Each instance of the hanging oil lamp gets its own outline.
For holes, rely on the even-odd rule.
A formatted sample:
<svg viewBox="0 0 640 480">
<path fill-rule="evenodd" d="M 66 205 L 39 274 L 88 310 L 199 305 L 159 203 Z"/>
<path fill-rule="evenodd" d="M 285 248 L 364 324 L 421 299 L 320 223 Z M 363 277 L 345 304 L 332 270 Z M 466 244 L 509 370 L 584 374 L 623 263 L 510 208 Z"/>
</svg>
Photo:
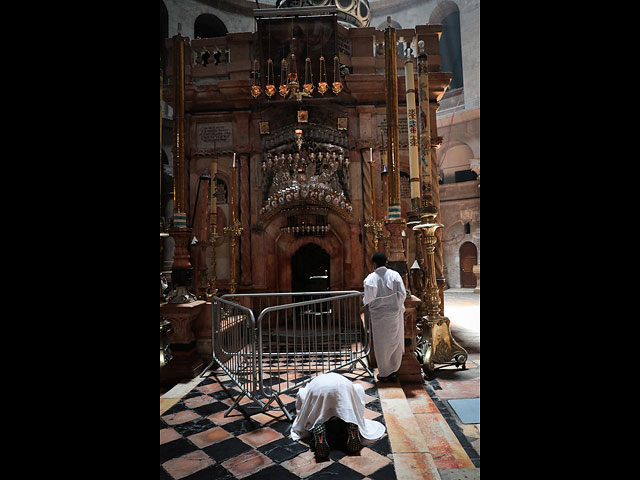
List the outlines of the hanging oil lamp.
<svg viewBox="0 0 640 480">
<path fill-rule="evenodd" d="M 267 65 L 267 78 L 266 82 L 265 91 L 266 95 L 270 98 L 276 93 L 276 88 L 274 84 L 273 61 L 269 57 Z"/>
<path fill-rule="evenodd" d="M 325 60 L 324 56 L 320 56 L 320 69 L 319 67 L 320 75 L 320 81 L 318 84 L 318 92 L 324 95 L 328 88 L 328 85 L 326 77 L 326 67 Z"/>
<path fill-rule="evenodd" d="M 290 55 L 290 59 L 289 63 L 287 76 L 289 91 L 293 96 L 298 91 L 299 87 L 296 58 L 293 52 Z"/>
<path fill-rule="evenodd" d="M 283 58 L 281 62 L 281 74 L 280 79 L 279 94 L 285 99 L 289 91 L 289 86 L 287 82 L 288 78 L 288 66 L 287 61 Z"/>
<path fill-rule="evenodd" d="M 304 93 L 309 95 L 313 92 L 314 88 L 313 83 L 313 78 L 311 68 L 312 68 L 311 64 L 311 60 L 308 56 L 305 61 L 305 82 L 303 88 Z"/>
<path fill-rule="evenodd" d="M 337 79 L 339 79 L 339 57 L 335 55 L 334 60 L 334 80 L 332 85 L 332 89 L 333 93 L 337 95 L 341 92 L 343 87 L 341 82 Z"/>
<path fill-rule="evenodd" d="M 253 79 L 253 84 L 251 88 L 251 94 L 254 99 L 258 97 L 261 93 L 261 88 L 259 84 L 257 83 L 257 79 L 258 73 L 257 73 L 259 66 L 258 60 L 254 58 Z"/>
</svg>

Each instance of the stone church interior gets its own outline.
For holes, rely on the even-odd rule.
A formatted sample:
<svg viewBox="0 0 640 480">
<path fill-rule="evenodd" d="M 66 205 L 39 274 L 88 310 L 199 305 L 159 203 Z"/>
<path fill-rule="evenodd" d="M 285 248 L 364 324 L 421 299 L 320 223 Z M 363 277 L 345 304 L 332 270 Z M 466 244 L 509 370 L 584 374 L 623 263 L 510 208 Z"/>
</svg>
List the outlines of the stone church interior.
<svg viewBox="0 0 640 480">
<path fill-rule="evenodd" d="M 331 474 L 362 479 L 434 479 L 479 478 L 480 120 L 479 0 L 450 0 L 160 0 L 159 31 L 160 406 L 160 477 L 165 479 L 324 478 Z M 386 434 L 354 453 L 345 451 L 340 432 L 327 426 L 328 458 L 319 459 L 308 437 L 295 441 L 290 436 L 299 391 L 320 375 L 336 372 L 364 389 L 364 417 L 384 424 Z M 363 281 L 374 269 L 372 255 L 384 251 L 388 268 L 398 272 L 406 290 L 404 305 L 404 351 L 400 368 L 391 380 L 379 378 L 369 308 L 363 304 Z"/>
</svg>

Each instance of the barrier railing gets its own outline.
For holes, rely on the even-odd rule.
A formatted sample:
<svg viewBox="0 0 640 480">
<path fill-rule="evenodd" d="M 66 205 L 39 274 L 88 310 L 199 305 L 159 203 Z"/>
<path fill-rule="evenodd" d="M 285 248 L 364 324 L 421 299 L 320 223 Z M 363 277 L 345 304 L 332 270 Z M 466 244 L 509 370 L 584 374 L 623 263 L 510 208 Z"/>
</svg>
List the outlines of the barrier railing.
<svg viewBox="0 0 640 480">
<path fill-rule="evenodd" d="M 363 360 L 369 353 L 371 346 L 371 336 L 368 315 L 360 315 L 362 292 L 354 291 L 268 293 L 227 295 L 212 298 L 212 360 L 202 373 L 201 378 L 214 363 L 218 363 L 240 390 L 240 394 L 225 414 L 226 417 L 244 396 L 259 403 L 265 411 L 274 400 L 291 421 L 291 414 L 285 408 L 280 396 L 302 386 L 317 375 L 347 368 L 352 371 L 358 361 L 369 374 L 373 375 Z"/>
</svg>

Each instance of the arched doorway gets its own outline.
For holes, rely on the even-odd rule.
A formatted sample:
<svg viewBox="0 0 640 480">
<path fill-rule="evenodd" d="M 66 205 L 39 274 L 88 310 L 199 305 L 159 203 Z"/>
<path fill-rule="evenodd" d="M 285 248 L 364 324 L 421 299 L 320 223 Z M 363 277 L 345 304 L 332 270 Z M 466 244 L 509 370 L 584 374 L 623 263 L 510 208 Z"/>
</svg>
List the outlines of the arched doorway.
<svg viewBox="0 0 640 480">
<path fill-rule="evenodd" d="M 476 288 L 476 278 L 473 272 L 473 266 L 477 264 L 477 247 L 471 242 L 464 242 L 460 248 L 460 282 L 462 288 Z"/>
<path fill-rule="evenodd" d="M 330 255 L 321 247 L 314 243 L 307 243 L 298 249 L 291 259 L 292 273 L 291 277 L 292 281 L 292 292 L 305 292 L 324 291 L 330 289 Z"/>
</svg>

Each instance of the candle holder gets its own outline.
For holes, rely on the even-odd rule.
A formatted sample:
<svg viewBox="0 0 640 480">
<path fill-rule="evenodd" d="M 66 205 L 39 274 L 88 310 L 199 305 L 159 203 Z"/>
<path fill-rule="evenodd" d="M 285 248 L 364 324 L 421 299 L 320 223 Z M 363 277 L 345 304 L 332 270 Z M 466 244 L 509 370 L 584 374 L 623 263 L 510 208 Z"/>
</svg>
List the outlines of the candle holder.
<svg viewBox="0 0 640 480">
<path fill-rule="evenodd" d="M 370 155 L 368 160 L 366 160 L 369 165 L 370 171 L 370 187 L 372 198 L 372 214 L 364 226 L 367 231 L 371 233 L 374 247 L 374 251 L 377 251 L 378 245 L 378 241 L 382 236 L 384 222 L 375 220 L 376 212 L 375 197 L 374 174 L 374 165 L 373 150 L 370 146 L 369 151 Z"/>
<path fill-rule="evenodd" d="M 281 73 L 280 80 L 279 93 L 281 97 L 286 98 L 289 92 L 288 73 L 288 64 L 286 60 L 282 58 L 281 65 Z"/>
<path fill-rule="evenodd" d="M 320 80 L 317 88 L 318 92 L 324 95 L 328 89 L 328 85 L 326 75 L 326 64 L 324 56 L 321 56 L 319 60 L 319 76 Z"/>
<path fill-rule="evenodd" d="M 435 370 L 435 364 L 462 366 L 463 370 L 466 369 L 467 351 L 454 340 L 450 330 L 450 319 L 440 315 L 440 298 L 435 271 L 435 259 L 436 231 L 445 225 L 434 221 L 439 211 L 433 203 L 429 203 L 420 209 L 420 217 L 421 223 L 413 227 L 414 231 L 419 231 L 426 261 L 427 272 L 423 298 L 426 303 L 426 315 L 422 317 L 417 326 L 419 330 L 416 349 L 416 355 L 426 377 L 431 378 Z"/>
<path fill-rule="evenodd" d="M 305 61 L 305 82 L 303 86 L 303 92 L 310 96 L 314 89 L 313 81 L 313 75 L 312 70 L 311 61 L 308 56 Z"/>
<path fill-rule="evenodd" d="M 240 222 L 237 218 L 235 202 L 237 187 L 237 174 L 236 153 L 234 153 L 232 165 L 232 182 L 230 198 L 231 198 L 231 208 L 232 220 L 230 224 L 224 228 L 224 233 L 230 236 L 231 250 L 230 294 L 236 294 L 237 278 L 237 271 L 236 267 L 237 261 L 237 238 L 241 236 L 243 229 Z"/>
<path fill-rule="evenodd" d="M 334 94 L 338 95 L 342 90 L 343 86 L 341 82 L 339 80 L 340 77 L 339 72 L 339 57 L 335 55 L 334 60 L 334 80 L 332 84 L 332 90 Z"/>
<path fill-rule="evenodd" d="M 258 97 L 261 93 L 261 88 L 259 84 L 257 79 L 258 75 L 259 64 L 257 59 L 254 59 L 253 76 L 253 84 L 251 88 L 251 94 L 254 99 Z"/>
<path fill-rule="evenodd" d="M 368 222 L 364 226 L 368 232 L 372 233 L 372 237 L 374 246 L 374 250 L 377 252 L 379 239 L 383 236 L 383 227 L 384 223 L 382 221 L 374 220 L 373 218 L 369 218 Z"/>
<path fill-rule="evenodd" d="M 271 58 L 269 58 L 267 64 L 267 76 L 265 89 L 265 93 L 270 99 L 276 92 L 276 88 L 274 84 L 273 62 Z"/>
<path fill-rule="evenodd" d="M 230 291 L 231 295 L 236 293 L 237 279 L 237 270 L 236 266 L 237 260 L 237 238 L 242 235 L 243 229 L 240 222 L 236 219 L 229 225 L 224 228 L 224 233 L 230 237 L 231 247 L 231 265 Z"/>
</svg>

